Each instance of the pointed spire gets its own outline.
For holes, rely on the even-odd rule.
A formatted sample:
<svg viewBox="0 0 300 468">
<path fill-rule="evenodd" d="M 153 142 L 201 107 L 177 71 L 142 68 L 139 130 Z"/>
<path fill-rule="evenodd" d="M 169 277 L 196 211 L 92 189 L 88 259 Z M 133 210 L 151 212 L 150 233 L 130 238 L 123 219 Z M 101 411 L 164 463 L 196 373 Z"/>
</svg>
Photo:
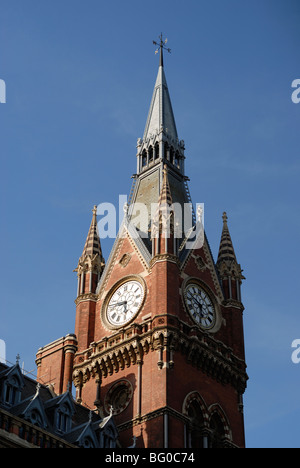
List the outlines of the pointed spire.
<svg viewBox="0 0 300 468">
<path fill-rule="evenodd" d="M 144 141 L 152 135 L 158 134 L 163 130 L 171 139 L 177 140 L 178 138 L 176 126 L 168 88 L 163 65 L 163 50 L 164 48 L 169 52 L 171 51 L 163 46 L 167 40 L 163 41 L 161 34 L 160 39 L 160 44 L 154 41 L 152 42 L 160 48 L 156 50 L 157 53 L 159 49 L 160 55 L 159 68 L 153 93 L 145 129 L 143 139 Z"/>
<path fill-rule="evenodd" d="M 222 216 L 223 220 L 223 226 L 217 262 L 215 263 L 218 270 L 223 287 L 225 299 L 232 299 L 241 302 L 241 286 L 242 280 L 246 278 L 243 276 L 241 267 L 238 263 L 236 257 L 227 222 L 228 218 L 225 211 Z"/>
<path fill-rule="evenodd" d="M 224 260 L 229 260 L 237 262 L 236 256 L 234 250 L 233 245 L 229 231 L 227 222 L 228 218 L 227 214 L 228 213 L 224 212 L 222 217 L 223 221 L 223 227 L 222 231 L 220 244 L 219 249 L 217 264 Z"/>
<path fill-rule="evenodd" d="M 93 213 L 92 221 L 90 227 L 84 247 L 82 255 L 82 257 L 87 256 L 91 256 L 93 257 L 98 254 L 100 258 L 101 256 L 102 258 L 102 253 L 100 241 L 97 224 L 97 206 L 95 205 L 92 211 Z"/>
<path fill-rule="evenodd" d="M 79 260 L 77 268 L 73 271 L 76 271 L 78 276 L 78 295 L 87 292 L 95 292 L 98 280 L 105 266 L 105 262 L 103 257 L 97 223 L 97 206 L 95 205 L 92 211 L 93 215 L 91 223 L 86 240 L 82 254 Z M 89 274 L 89 281 L 87 286 L 86 279 L 86 274 Z"/>
<path fill-rule="evenodd" d="M 176 126 L 172 107 L 164 70 L 163 49 L 170 51 L 165 45 L 167 40 L 163 40 L 161 35 L 158 42 L 153 41 L 157 48 L 156 53 L 160 55 L 158 71 L 146 124 L 143 139 L 139 138 L 137 142 L 137 170 L 135 175 L 133 188 L 131 194 L 129 215 L 134 212 L 133 206 L 137 203 L 143 203 L 147 210 L 147 218 L 144 223 L 138 222 L 132 217 L 131 219 L 140 232 L 143 232 L 143 239 L 148 238 L 145 242 L 147 248 L 150 252 L 150 246 L 148 233 L 143 226 L 153 225 L 153 219 L 152 206 L 158 203 L 158 198 L 164 196 L 161 194 L 162 184 L 162 176 L 165 164 L 168 166 L 168 191 L 172 196 L 174 204 L 183 206 L 190 201 L 185 174 L 185 157 L 184 153 L 185 149 L 184 141 L 178 139 Z M 148 181 L 144 176 L 147 171 L 151 179 L 151 191 Z M 182 226 L 180 226 L 182 232 Z"/>
</svg>

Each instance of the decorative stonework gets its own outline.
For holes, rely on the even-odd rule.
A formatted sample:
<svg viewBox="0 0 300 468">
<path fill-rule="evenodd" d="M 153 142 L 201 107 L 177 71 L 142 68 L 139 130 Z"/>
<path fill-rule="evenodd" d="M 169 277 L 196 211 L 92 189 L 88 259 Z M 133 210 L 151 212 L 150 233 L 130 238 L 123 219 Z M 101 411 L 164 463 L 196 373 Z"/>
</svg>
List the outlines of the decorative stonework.
<svg viewBox="0 0 300 468">
<path fill-rule="evenodd" d="M 206 270 L 207 268 L 207 266 L 201 256 L 198 256 L 194 255 L 193 257 L 196 265 L 199 270 L 200 272 L 201 270 L 201 272 Z"/>
<path fill-rule="evenodd" d="M 126 409 L 132 399 L 133 393 L 133 389 L 131 384 L 127 379 L 122 379 L 113 384 L 106 395 L 105 399 L 104 404 L 105 409 L 108 414 L 111 412 L 115 415 L 120 413 Z"/>
<path fill-rule="evenodd" d="M 119 263 L 124 269 L 127 266 L 130 261 L 131 257 L 131 254 L 127 253 L 125 253 L 121 258 L 119 262 Z"/>
<path fill-rule="evenodd" d="M 246 373 L 245 363 L 234 355 L 232 350 L 206 333 L 201 332 L 197 327 L 189 327 L 173 317 L 176 322 L 175 326 L 167 325 L 169 318 L 166 314 L 164 323 L 158 324 L 162 317 L 158 317 L 149 323 L 148 332 L 142 333 L 142 326 L 134 323 L 125 329 L 93 345 L 92 349 L 75 357 L 73 380 L 75 386 L 82 386 L 86 380 L 100 375 L 104 378 L 126 368 L 143 361 L 144 356 L 153 351 L 158 351 L 158 367 L 176 367 L 176 353 L 181 353 L 186 359 L 189 364 L 202 369 L 203 372 L 224 384 L 231 384 L 240 393 L 244 393 L 248 377 Z M 163 362 L 161 356 L 164 349 L 170 357 L 169 361 Z"/>
<path fill-rule="evenodd" d="M 177 264 L 180 268 L 180 262 L 177 256 L 170 253 L 165 253 L 163 254 L 158 254 L 153 257 L 150 263 L 149 271 L 150 270 L 151 270 L 156 262 L 163 261 L 170 261 Z"/>
</svg>

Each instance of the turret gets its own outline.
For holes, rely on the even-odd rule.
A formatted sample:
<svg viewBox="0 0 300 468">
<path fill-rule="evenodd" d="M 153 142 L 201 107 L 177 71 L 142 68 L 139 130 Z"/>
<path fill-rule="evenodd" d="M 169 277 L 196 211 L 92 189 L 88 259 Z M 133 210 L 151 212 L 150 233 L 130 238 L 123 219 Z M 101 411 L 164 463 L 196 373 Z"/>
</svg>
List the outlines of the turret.
<svg viewBox="0 0 300 468">
<path fill-rule="evenodd" d="M 220 276 L 223 288 L 225 299 L 232 299 L 241 302 L 241 288 L 242 280 L 246 278 L 243 276 L 241 267 L 238 263 L 236 257 L 227 222 L 228 218 L 225 211 L 223 214 L 223 226 L 220 243 L 218 257 L 216 265 Z"/>
<path fill-rule="evenodd" d="M 93 340 L 94 335 L 95 310 L 97 297 L 96 293 L 97 285 L 103 271 L 105 264 L 102 254 L 101 245 L 97 225 L 97 207 L 94 205 L 92 220 L 82 254 L 79 259 L 77 268 L 73 271 L 77 271 L 78 283 L 76 305 L 76 311 L 75 334 L 78 338 L 78 350 L 86 349 Z"/>
</svg>

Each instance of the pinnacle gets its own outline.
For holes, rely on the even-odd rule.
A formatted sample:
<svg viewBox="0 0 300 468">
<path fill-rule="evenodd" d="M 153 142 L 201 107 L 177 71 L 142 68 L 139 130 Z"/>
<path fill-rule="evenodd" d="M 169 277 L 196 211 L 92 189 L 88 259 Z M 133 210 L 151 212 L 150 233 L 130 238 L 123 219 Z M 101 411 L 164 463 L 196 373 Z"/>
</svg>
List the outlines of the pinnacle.
<svg viewBox="0 0 300 468">
<path fill-rule="evenodd" d="M 159 206 L 166 205 L 171 206 L 173 202 L 168 178 L 168 171 L 166 163 L 164 166 L 163 173 L 163 178 L 162 187 L 159 198 L 158 202 Z"/>
<path fill-rule="evenodd" d="M 237 262 L 233 246 L 227 223 L 228 217 L 226 212 L 224 212 L 222 217 L 223 221 L 223 227 L 222 231 L 220 244 L 218 256 L 217 263 L 218 264 L 225 260 L 229 260 L 233 261 L 237 263 Z"/>
<path fill-rule="evenodd" d="M 98 233 L 97 222 L 97 206 L 95 205 L 92 211 L 93 213 L 92 221 L 89 230 L 82 254 L 82 257 L 89 256 L 93 257 L 98 254 L 101 259 L 102 257 L 102 253 L 99 235 Z"/>
<path fill-rule="evenodd" d="M 170 187 L 168 177 L 168 173 L 167 166 L 165 163 L 163 171 L 163 179 L 161 191 L 159 196 L 157 209 L 153 219 L 152 226 L 152 238 L 156 237 L 159 229 L 160 224 L 162 223 L 163 231 L 167 234 L 170 227 L 170 222 L 171 218 L 174 219 L 171 215 L 173 202 L 172 199 Z"/>
</svg>

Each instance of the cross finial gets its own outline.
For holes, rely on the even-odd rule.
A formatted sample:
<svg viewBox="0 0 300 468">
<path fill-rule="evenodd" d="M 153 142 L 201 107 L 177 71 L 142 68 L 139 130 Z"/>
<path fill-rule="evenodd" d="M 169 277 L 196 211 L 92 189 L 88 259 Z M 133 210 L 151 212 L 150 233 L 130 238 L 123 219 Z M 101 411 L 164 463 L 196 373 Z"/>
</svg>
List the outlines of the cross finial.
<svg viewBox="0 0 300 468">
<path fill-rule="evenodd" d="M 159 42 L 153 41 L 153 44 L 157 46 L 155 53 L 156 55 L 159 51 L 160 53 L 160 66 L 163 66 L 163 49 L 170 53 L 171 53 L 171 49 L 166 47 L 165 44 L 167 43 L 168 39 L 163 40 L 163 37 L 162 32 L 161 35 L 159 37 Z"/>
<path fill-rule="evenodd" d="M 20 358 L 19 352 L 16 357 L 16 363 L 19 364 Z"/>
<path fill-rule="evenodd" d="M 226 212 L 223 212 L 223 217 L 222 215 L 223 221 L 224 222 L 222 223 L 227 224 L 227 221 L 228 217 Z"/>
</svg>

